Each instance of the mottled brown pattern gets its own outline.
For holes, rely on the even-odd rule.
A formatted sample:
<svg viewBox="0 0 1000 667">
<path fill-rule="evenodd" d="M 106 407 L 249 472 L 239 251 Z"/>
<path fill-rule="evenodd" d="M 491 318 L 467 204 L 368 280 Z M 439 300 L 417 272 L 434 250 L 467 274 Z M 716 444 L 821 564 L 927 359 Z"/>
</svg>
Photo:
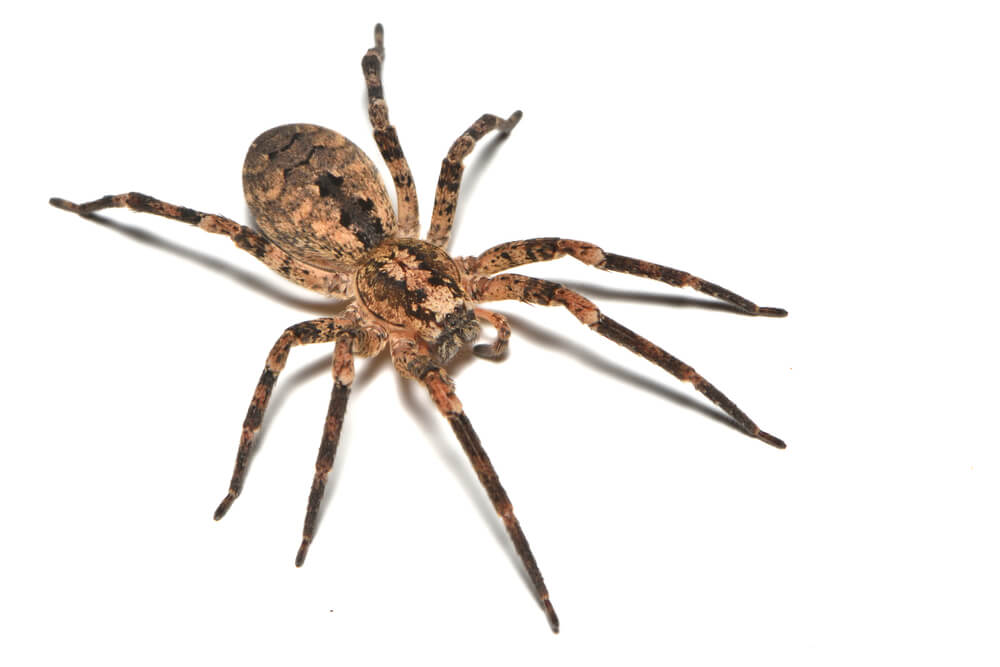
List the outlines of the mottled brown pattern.
<svg viewBox="0 0 1000 667">
<path fill-rule="evenodd" d="M 385 57 L 383 30 L 381 24 L 377 24 L 374 32 L 375 46 L 368 50 L 362 60 L 362 69 L 367 87 L 369 103 L 369 116 L 377 146 L 393 178 L 399 206 L 399 224 L 401 236 L 405 238 L 419 238 L 419 216 L 416 189 L 409 166 L 405 158 L 395 127 L 390 124 L 387 104 L 385 100 L 381 72 Z"/>
<path fill-rule="evenodd" d="M 343 332 L 357 330 L 359 320 L 356 310 L 349 308 L 341 318 L 321 318 L 299 323 L 286 329 L 272 347 L 243 424 L 235 465 L 228 492 L 216 510 L 214 519 L 221 519 L 241 492 L 253 447 L 276 380 L 286 363 L 289 352 L 293 346 L 330 342 Z"/>
<path fill-rule="evenodd" d="M 360 302 L 377 318 L 395 327 L 415 332 L 424 340 L 431 341 L 438 356 L 445 361 L 451 358 L 463 343 L 470 342 L 479 335 L 479 327 L 462 287 L 462 280 L 458 267 L 442 249 L 423 241 L 408 239 L 401 239 L 381 246 L 369 254 L 356 275 L 356 289 Z"/>
<path fill-rule="evenodd" d="M 192 224 L 206 231 L 229 236 L 239 248 L 251 254 L 277 273 L 301 286 L 324 295 L 334 297 L 347 297 L 351 288 L 351 274 L 318 268 L 298 259 L 251 229 L 222 216 L 204 213 L 158 200 L 140 193 L 131 192 L 118 195 L 109 195 L 87 203 L 77 204 L 58 198 L 52 198 L 49 203 L 56 207 L 88 217 L 100 210 L 110 208 L 129 208 L 136 211 L 149 213 Z"/>
<path fill-rule="evenodd" d="M 594 267 L 693 288 L 755 315 L 785 316 L 784 309 L 760 307 L 730 291 L 684 272 L 641 260 L 608 253 L 591 243 L 551 237 L 505 243 L 475 256 L 453 259 L 443 249 L 449 240 L 465 158 L 484 135 L 494 129 L 507 134 L 522 116 L 518 111 L 506 120 L 486 114 L 454 142 L 442 165 L 428 239 L 417 240 L 419 228 L 415 187 L 394 128 L 390 125 L 382 87 L 383 33 L 380 24 L 375 31 L 375 44 L 362 61 L 369 98 L 369 113 L 376 141 L 393 177 L 399 203 L 398 224 L 385 187 L 371 161 L 345 137 L 316 125 L 284 125 L 259 135 L 248 152 L 244 167 L 244 193 L 264 235 L 226 218 L 167 203 L 139 193 L 112 195 L 82 205 L 52 198 L 53 206 L 85 216 L 106 208 L 125 207 L 194 225 L 206 231 L 229 236 L 237 246 L 293 282 L 323 295 L 358 298 L 336 316 L 310 320 L 288 327 L 274 343 L 244 420 L 229 490 L 214 514 L 219 520 L 242 492 L 254 445 L 274 386 L 293 346 L 335 342 L 332 365 L 333 387 L 295 565 L 302 566 L 315 534 L 328 476 L 333 466 L 354 375 L 353 357 L 372 357 L 388 347 L 394 367 L 402 377 L 420 382 L 441 414 L 448 420 L 478 479 L 504 525 L 554 633 L 559 624 L 540 571 L 506 493 L 461 404 L 445 366 L 462 346 L 478 338 L 481 321 L 495 328 L 496 340 L 473 347 L 479 358 L 503 359 L 512 331 L 504 315 L 477 307 L 477 303 L 505 300 L 564 307 L 586 326 L 687 382 L 739 424 L 746 433 L 780 449 L 784 441 L 763 431 L 724 394 L 684 362 L 600 312 L 588 298 L 555 282 L 502 272 L 520 265 L 568 256 Z"/>
<path fill-rule="evenodd" d="M 443 160 L 436 191 L 431 223 L 426 241 L 443 248 L 447 247 L 454 219 L 461 179 L 464 169 L 463 160 L 471 153 L 477 141 L 490 131 L 497 130 L 505 137 L 510 133 L 522 117 L 522 112 L 518 109 L 506 120 L 491 114 L 484 114 L 456 140 Z"/>
<path fill-rule="evenodd" d="M 552 631 L 559 632 L 559 620 L 550 601 L 549 594 L 540 571 L 519 522 L 514 513 L 511 502 L 499 479 L 498 475 L 454 392 L 453 384 L 443 370 L 435 369 L 425 374 L 422 380 L 437 408 L 448 420 L 453 430 L 496 511 L 502 520 L 519 556 L 527 571 L 545 612 Z"/>
<path fill-rule="evenodd" d="M 596 332 L 657 365 L 683 381 L 689 382 L 700 392 L 734 419 L 747 434 L 780 449 L 785 449 L 785 443 L 778 438 L 762 430 L 728 398 L 700 375 L 694 369 L 649 341 L 602 314 L 594 304 L 578 293 L 551 281 L 513 274 L 504 274 L 500 276 L 475 278 L 469 291 L 477 302 L 514 299 L 535 304 L 549 306 L 563 306 L 579 320 Z"/>
<path fill-rule="evenodd" d="M 527 240 L 504 243 L 489 249 L 477 257 L 460 258 L 459 263 L 469 271 L 486 275 L 490 275 L 526 264 L 556 259 L 567 255 L 596 268 L 657 280 L 676 287 L 691 287 L 696 290 L 732 304 L 749 314 L 784 318 L 788 312 L 779 308 L 761 307 L 729 290 L 685 272 L 649 262 L 606 252 L 597 246 L 586 242 L 557 238 L 537 238 Z"/>
<path fill-rule="evenodd" d="M 349 270 L 367 252 L 395 234 L 396 222 L 392 205 L 375 166 L 359 148 L 338 133 L 313 125 L 298 124 L 276 127 L 262 134 L 253 142 L 246 156 L 243 169 L 243 181 L 247 202 L 264 234 L 277 245 L 308 263 L 330 270 Z"/>
<path fill-rule="evenodd" d="M 328 475 L 333 465 L 352 383 L 354 379 L 353 358 L 351 352 L 352 338 L 350 332 L 341 332 L 337 337 L 333 360 L 333 370 L 334 384 L 323 434 L 315 466 L 315 473 L 308 501 L 302 540 L 295 562 L 297 567 L 301 567 L 304 562 L 315 531 L 319 513 L 320 504 L 324 494 Z"/>
</svg>

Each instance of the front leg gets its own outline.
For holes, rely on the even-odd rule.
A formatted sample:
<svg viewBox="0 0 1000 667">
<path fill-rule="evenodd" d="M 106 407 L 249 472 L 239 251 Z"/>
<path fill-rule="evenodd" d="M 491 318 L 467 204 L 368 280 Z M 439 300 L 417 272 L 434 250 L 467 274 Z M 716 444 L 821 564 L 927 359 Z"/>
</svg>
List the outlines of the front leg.
<svg viewBox="0 0 1000 667">
<path fill-rule="evenodd" d="M 520 524 L 513 511 L 511 502 L 500 482 L 499 478 L 455 392 L 452 380 L 430 355 L 427 346 L 421 342 L 398 334 L 391 340 L 390 348 L 395 366 L 402 376 L 422 382 L 438 410 L 448 421 L 468 458 L 480 482 L 501 519 L 531 581 L 553 632 L 558 633 L 559 623 L 542 576 Z"/>
<path fill-rule="evenodd" d="M 111 208 L 126 208 L 139 212 L 150 213 L 189 224 L 209 232 L 229 236 L 237 247 L 251 254 L 277 273 L 303 287 L 330 297 L 347 297 L 350 287 L 350 278 L 348 274 L 321 269 L 298 260 L 257 232 L 230 219 L 171 204 L 137 192 L 115 195 L 109 195 L 93 201 L 79 204 L 58 198 L 49 199 L 49 203 L 55 207 L 87 217 L 100 210 Z"/>
<path fill-rule="evenodd" d="M 601 313 L 595 304 L 580 294 L 554 282 L 511 273 L 490 277 L 478 277 L 470 280 L 470 292 L 474 300 L 478 302 L 513 300 L 545 306 L 562 306 L 593 331 L 653 363 L 682 381 L 691 383 L 694 388 L 730 416 L 746 434 L 779 449 L 784 449 L 786 445 L 781 439 L 760 429 L 755 422 L 730 399 L 691 367 L 655 344 Z"/>
<path fill-rule="evenodd" d="M 215 512 L 214 519 L 219 520 L 225 515 L 242 490 L 253 448 L 277 378 L 285 366 L 291 348 L 302 345 L 332 342 L 345 331 L 355 330 L 356 320 L 349 314 L 338 318 L 323 318 L 302 322 L 287 328 L 273 345 L 255 390 L 243 424 L 235 463 L 228 491 Z"/>
<path fill-rule="evenodd" d="M 383 26 L 377 23 L 374 33 L 375 45 L 367 51 L 362 60 L 362 68 L 366 83 L 369 102 L 369 116 L 376 143 L 383 158 L 392 175 L 397 195 L 400 236 L 404 238 L 417 238 L 419 234 L 419 219 L 417 195 L 411 171 L 402 149 L 396 129 L 389 121 L 388 109 L 384 94 L 382 75 L 382 67 L 385 56 Z"/>
<path fill-rule="evenodd" d="M 456 140 L 443 160 L 437 185 L 431 223 L 427 237 L 427 241 L 445 249 L 448 244 L 456 211 L 458 195 L 464 169 L 463 161 L 472 151 L 478 141 L 491 131 L 498 130 L 503 137 L 508 135 L 522 118 L 522 112 L 517 110 L 506 120 L 492 114 L 484 114 Z"/>
<path fill-rule="evenodd" d="M 325 491 L 328 475 L 333 465 L 344 419 L 346 407 L 354 377 L 351 334 L 346 331 L 338 335 L 333 360 L 334 386 L 332 392 L 320 447 L 316 460 L 314 477 L 308 501 L 301 544 L 295 560 L 296 567 L 301 567 L 304 562 L 316 528 L 319 514 L 319 508 Z"/>
<path fill-rule="evenodd" d="M 730 290 L 686 272 L 643 260 L 607 252 L 593 244 L 581 241 L 552 237 L 509 242 L 493 247 L 477 257 L 462 258 L 463 262 L 470 273 L 490 275 L 526 264 L 551 260 L 567 256 L 599 269 L 652 279 L 677 287 L 690 287 L 700 292 L 734 305 L 747 314 L 772 317 L 785 317 L 788 313 L 783 308 L 762 307 Z"/>
</svg>

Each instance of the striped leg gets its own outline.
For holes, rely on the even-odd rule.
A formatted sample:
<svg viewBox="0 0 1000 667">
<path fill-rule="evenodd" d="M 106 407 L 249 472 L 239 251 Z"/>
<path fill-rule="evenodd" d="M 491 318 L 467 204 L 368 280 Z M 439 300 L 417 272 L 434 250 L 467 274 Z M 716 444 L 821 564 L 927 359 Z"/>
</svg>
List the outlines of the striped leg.
<svg viewBox="0 0 1000 667">
<path fill-rule="evenodd" d="M 473 347 L 473 352 L 481 358 L 492 360 L 498 360 L 504 357 L 511 334 L 511 328 L 506 318 L 501 314 L 481 308 L 477 308 L 473 310 L 477 319 L 494 327 L 497 336 L 492 344 L 480 344 Z"/>
<path fill-rule="evenodd" d="M 563 306 L 579 320 L 596 332 L 655 364 L 681 380 L 692 384 L 697 390 L 730 416 L 749 435 L 780 449 L 785 448 L 785 442 L 762 430 L 727 397 L 692 368 L 656 345 L 602 314 L 594 304 L 580 294 L 553 282 L 515 274 L 504 274 L 499 276 L 475 278 L 471 282 L 473 300 L 481 301 L 514 300 L 548 306 Z"/>
<path fill-rule="evenodd" d="M 538 238 L 501 244 L 482 253 L 479 257 L 465 260 L 473 272 L 490 275 L 524 264 L 555 259 L 568 255 L 586 264 L 607 271 L 623 273 L 645 278 L 649 278 L 678 287 L 691 287 L 696 290 L 732 304 L 749 314 L 774 317 L 784 317 L 788 312 L 781 308 L 761 307 L 729 290 L 685 272 L 641 260 L 606 252 L 597 246 L 586 242 L 557 238 Z"/>
<path fill-rule="evenodd" d="M 321 269 L 299 261 L 260 234 L 227 218 L 167 203 L 140 193 L 132 192 L 118 195 L 109 195 L 87 203 L 78 204 L 57 198 L 50 199 L 50 204 L 58 208 L 86 216 L 107 208 L 128 208 L 135 211 L 149 213 L 190 224 L 209 232 L 225 235 L 232 239 L 236 246 L 254 256 L 270 268 L 286 278 L 310 290 L 329 296 L 345 297 L 350 284 L 350 275 Z"/>
<path fill-rule="evenodd" d="M 516 111 L 506 120 L 491 114 L 484 114 L 456 140 L 443 160 L 436 191 L 433 213 L 427 241 L 445 249 L 448 243 L 454 218 L 459 189 L 464 168 L 463 159 L 469 155 L 479 139 L 491 131 L 497 130 L 505 137 L 516 126 L 522 115 L 522 111 Z"/>
<path fill-rule="evenodd" d="M 374 132 L 374 137 L 384 160 L 392 175 L 397 194 L 400 235 L 405 238 L 419 238 L 419 223 L 417 195 L 411 172 L 402 150 L 396 130 L 389 122 L 387 105 L 384 96 L 381 71 L 385 56 L 382 24 L 376 24 L 374 34 L 375 46 L 368 50 L 362 61 L 362 69 L 366 80 L 369 102 L 369 116 Z"/>
<path fill-rule="evenodd" d="M 498 476 L 454 391 L 453 382 L 428 354 L 426 347 L 411 339 L 397 338 L 392 344 L 391 350 L 395 366 L 406 377 L 419 380 L 427 389 L 437 408 L 449 422 L 490 500 L 504 524 L 510 538 L 531 580 L 553 632 L 559 632 L 559 623 L 542 576 L 518 521 L 513 511 L 510 500 L 500 482 Z"/>
<path fill-rule="evenodd" d="M 216 510 L 214 516 L 215 520 L 221 519 L 241 492 L 248 467 L 250 455 L 275 383 L 278 376 L 284 367 L 291 347 L 298 345 L 331 342 L 348 326 L 353 325 L 353 321 L 336 318 L 321 318 L 293 325 L 285 330 L 272 347 L 250 404 L 243 425 L 235 465 L 228 492 Z"/>
<path fill-rule="evenodd" d="M 343 423 L 346 407 L 354 377 L 353 359 L 351 350 L 352 338 L 350 334 L 340 333 L 337 338 L 333 361 L 334 384 L 320 447 L 315 466 L 315 473 L 308 501 L 307 510 L 304 522 L 302 541 L 295 561 L 296 567 L 301 567 L 304 562 L 316 528 L 320 504 L 324 494 L 328 475 L 333 465 Z"/>
</svg>

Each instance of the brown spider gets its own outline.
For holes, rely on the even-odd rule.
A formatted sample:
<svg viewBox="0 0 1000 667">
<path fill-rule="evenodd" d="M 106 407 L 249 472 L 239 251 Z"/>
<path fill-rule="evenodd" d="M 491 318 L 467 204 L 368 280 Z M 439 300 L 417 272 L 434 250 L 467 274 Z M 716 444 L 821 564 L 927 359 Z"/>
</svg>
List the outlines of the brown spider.
<svg viewBox="0 0 1000 667">
<path fill-rule="evenodd" d="M 506 136 L 522 118 L 519 110 L 505 120 L 486 113 L 455 141 L 442 163 L 428 236 L 420 241 L 416 190 L 394 127 L 389 123 L 381 76 L 384 54 L 382 26 L 375 25 L 375 44 L 362 59 L 374 136 L 395 183 L 399 211 L 398 218 L 375 166 L 359 148 L 336 132 L 315 125 L 286 125 L 266 131 L 251 144 L 243 168 L 244 194 L 263 234 L 226 218 L 167 203 L 139 193 L 111 195 L 81 205 L 53 197 L 51 205 L 85 216 L 106 208 L 124 207 L 192 224 L 208 232 L 222 234 L 287 279 L 323 295 L 354 300 L 341 315 L 305 321 L 287 328 L 273 345 L 246 415 L 229 490 L 213 516 L 221 519 L 242 490 L 250 454 L 276 380 L 293 345 L 334 342 L 333 363 L 334 384 L 295 566 L 302 566 L 313 536 L 326 481 L 334 460 L 352 381 L 354 357 L 372 357 L 388 345 L 394 366 L 403 377 L 420 381 L 450 424 L 507 531 L 537 593 L 554 633 L 560 626 L 540 572 L 507 495 L 460 402 L 444 366 L 463 345 L 479 337 L 481 321 L 495 327 L 496 341 L 474 346 L 475 355 L 491 360 L 503 357 L 511 332 L 505 316 L 476 306 L 483 302 L 509 300 L 565 308 L 588 327 L 687 382 L 730 416 L 749 435 L 781 449 L 785 442 L 762 430 L 725 395 L 686 364 L 605 315 L 589 299 L 557 283 L 503 271 L 525 264 L 555 259 L 567 255 L 595 268 L 653 279 L 678 287 L 690 287 L 756 315 L 785 317 L 784 309 L 761 307 L 726 289 L 676 269 L 610 253 L 590 243 L 558 238 L 541 238 L 503 243 L 475 257 L 451 258 L 446 252 L 465 158 L 484 135 L 495 130 Z"/>
</svg>

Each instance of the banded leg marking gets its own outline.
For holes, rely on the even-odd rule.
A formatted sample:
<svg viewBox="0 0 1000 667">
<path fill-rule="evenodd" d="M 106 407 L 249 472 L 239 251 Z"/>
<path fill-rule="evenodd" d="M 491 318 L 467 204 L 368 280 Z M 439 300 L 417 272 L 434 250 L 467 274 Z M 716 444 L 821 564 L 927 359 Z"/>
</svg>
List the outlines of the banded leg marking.
<svg viewBox="0 0 1000 667">
<path fill-rule="evenodd" d="M 341 333 L 337 337 L 333 360 L 333 369 L 334 383 L 320 447 L 316 460 L 314 477 L 308 501 L 301 544 L 295 560 L 296 567 L 301 567 L 305 559 L 316 529 L 320 506 L 325 490 L 328 476 L 333 465 L 345 415 L 347 403 L 354 377 L 353 357 L 351 352 L 352 338 L 349 333 Z"/>
<path fill-rule="evenodd" d="M 739 408 L 731 400 L 688 365 L 646 339 L 606 316 L 590 301 L 578 293 L 554 282 L 510 273 L 497 276 L 476 278 L 471 281 L 473 297 L 476 301 L 516 300 L 545 306 L 562 306 L 571 312 L 577 319 L 597 333 L 613 341 L 662 368 L 682 381 L 690 382 L 694 388 L 730 416 L 749 435 L 780 449 L 785 449 L 785 442 L 762 430 Z"/>
<path fill-rule="evenodd" d="M 514 514 L 510 500 L 500 482 L 498 476 L 454 391 L 454 385 L 450 378 L 430 356 L 426 345 L 413 339 L 397 336 L 391 342 L 391 352 L 395 367 L 405 377 L 418 380 L 425 386 L 438 410 L 449 422 L 495 510 L 500 517 L 531 581 L 553 632 L 558 632 L 559 623 L 542 576 L 519 522 Z"/>
<path fill-rule="evenodd" d="M 522 117 L 522 111 L 516 111 L 506 120 L 491 114 L 484 114 L 456 140 L 443 160 L 436 191 L 431 223 L 427 237 L 427 241 L 445 249 L 448 243 L 454 219 L 459 190 L 464 169 L 463 161 L 472 151 L 479 139 L 491 131 L 497 130 L 504 136 L 509 134 Z"/>
<path fill-rule="evenodd" d="M 362 60 L 362 68 L 366 82 L 369 102 L 369 114 L 375 140 L 382 156 L 393 178 L 397 196 L 400 236 L 404 238 L 419 238 L 419 219 L 417 195 L 411 171 L 402 150 L 396 129 L 389 122 L 388 110 L 384 95 L 382 76 L 382 66 L 385 57 L 383 28 L 381 24 L 376 24 L 374 32 L 375 45 L 367 51 Z"/>
<path fill-rule="evenodd" d="M 137 192 L 105 196 L 94 201 L 78 204 L 57 198 L 50 199 L 50 205 L 85 217 L 98 211 L 109 208 L 126 208 L 139 212 L 148 213 L 187 223 L 209 232 L 229 236 L 237 247 L 247 252 L 284 277 L 306 288 L 327 296 L 345 297 L 350 287 L 350 278 L 348 274 L 325 270 L 301 262 L 255 231 L 230 219 L 171 204 Z"/>
<path fill-rule="evenodd" d="M 285 366 L 290 349 L 294 346 L 300 345 L 331 342 L 348 326 L 352 325 L 353 321 L 337 318 L 321 318 L 300 323 L 287 328 L 273 345 L 249 406 L 243 425 L 234 468 L 228 492 L 215 511 L 214 519 L 219 520 L 225 515 L 242 490 L 246 475 L 251 453 L 276 381 L 278 376 Z"/>
<path fill-rule="evenodd" d="M 734 305 L 750 315 L 777 317 L 787 317 L 787 311 L 780 308 L 762 307 L 725 288 L 682 271 L 642 260 L 606 252 L 598 246 L 585 242 L 559 238 L 538 238 L 501 244 L 486 251 L 477 257 L 464 260 L 471 271 L 485 275 L 490 275 L 525 264 L 556 259 L 568 255 L 581 262 L 599 269 L 653 279 L 677 287 L 690 287 L 700 292 Z"/>
<path fill-rule="evenodd" d="M 449 422 L 497 513 L 503 521 L 509 536 L 530 578 L 544 610 L 551 629 L 556 634 L 559 630 L 559 621 L 552 605 L 544 581 L 519 522 L 513 511 L 511 502 L 504 489 L 494 468 L 453 389 L 453 385 L 442 370 L 432 370 L 426 374 L 422 380 L 436 406 Z"/>
</svg>

